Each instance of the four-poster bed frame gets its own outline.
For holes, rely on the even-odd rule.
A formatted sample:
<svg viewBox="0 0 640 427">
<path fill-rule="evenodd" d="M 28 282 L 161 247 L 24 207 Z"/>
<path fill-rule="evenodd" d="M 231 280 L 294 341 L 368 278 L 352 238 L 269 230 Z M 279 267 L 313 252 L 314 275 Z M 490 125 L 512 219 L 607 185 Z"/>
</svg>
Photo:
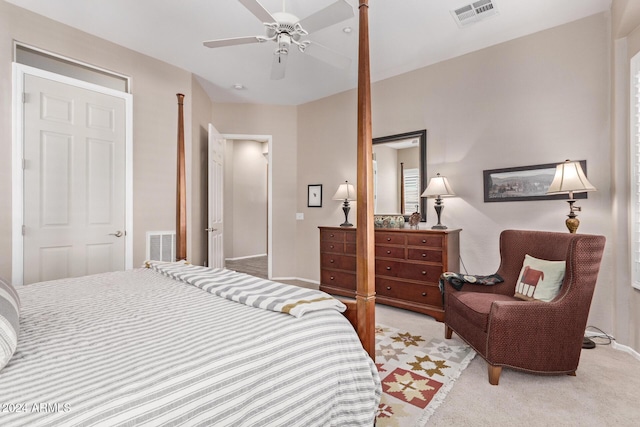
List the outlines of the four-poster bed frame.
<svg viewBox="0 0 640 427">
<path fill-rule="evenodd" d="M 357 143 L 357 190 L 356 275 L 357 279 L 355 301 L 343 301 L 347 307 L 345 314 L 356 330 L 364 348 L 372 359 L 375 360 L 375 258 L 374 231 L 372 141 L 369 49 L 368 0 L 361 0 L 359 4 L 358 96 Z M 184 95 L 177 94 L 179 107 L 178 130 L 178 174 L 176 232 L 176 260 L 186 259 L 186 200 L 183 111 L 182 104 Z"/>
</svg>

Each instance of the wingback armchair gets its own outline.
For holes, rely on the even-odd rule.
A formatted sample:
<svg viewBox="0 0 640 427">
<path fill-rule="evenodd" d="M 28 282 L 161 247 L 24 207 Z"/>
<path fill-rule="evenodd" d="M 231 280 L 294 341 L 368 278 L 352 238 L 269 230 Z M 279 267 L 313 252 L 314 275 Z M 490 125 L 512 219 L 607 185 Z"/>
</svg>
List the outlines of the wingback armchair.
<svg viewBox="0 0 640 427">
<path fill-rule="evenodd" d="M 497 386 L 503 366 L 534 373 L 575 375 L 578 366 L 588 315 L 605 245 L 605 236 L 518 230 L 504 230 L 500 236 L 500 251 L 501 261 L 496 274 L 503 278 L 504 282 L 488 286 L 477 284 L 464 284 L 459 291 L 448 283 L 444 283 L 445 337 L 449 339 L 454 331 L 488 362 L 489 383 Z M 539 259 L 566 262 L 564 275 L 559 293 L 550 301 L 526 301 L 513 296 L 526 254 Z"/>
</svg>

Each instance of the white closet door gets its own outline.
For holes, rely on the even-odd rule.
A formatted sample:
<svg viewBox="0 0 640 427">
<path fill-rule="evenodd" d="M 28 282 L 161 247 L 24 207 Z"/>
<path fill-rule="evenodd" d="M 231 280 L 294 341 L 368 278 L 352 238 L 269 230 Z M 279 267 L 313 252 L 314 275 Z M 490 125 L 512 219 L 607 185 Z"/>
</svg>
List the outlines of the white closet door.
<svg viewBox="0 0 640 427">
<path fill-rule="evenodd" d="M 125 269 L 125 101 L 121 98 L 26 74 L 24 84 L 24 282 L 26 283 Z"/>
<path fill-rule="evenodd" d="M 208 266 L 215 268 L 224 268 L 223 219 L 224 179 L 224 160 L 225 140 L 212 124 L 209 124 L 208 131 L 208 230 Z"/>
</svg>

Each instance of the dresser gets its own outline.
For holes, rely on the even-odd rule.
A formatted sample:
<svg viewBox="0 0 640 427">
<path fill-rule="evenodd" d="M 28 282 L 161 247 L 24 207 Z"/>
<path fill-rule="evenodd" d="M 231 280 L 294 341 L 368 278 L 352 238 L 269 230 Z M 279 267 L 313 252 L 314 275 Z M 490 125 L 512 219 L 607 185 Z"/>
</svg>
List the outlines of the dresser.
<svg viewBox="0 0 640 427">
<path fill-rule="evenodd" d="M 375 276 L 376 302 L 427 314 L 439 321 L 445 320 L 441 294 L 438 287 L 438 281 L 441 274 L 446 271 L 459 271 L 459 229 L 448 230 L 375 229 Z M 320 289 L 331 294 L 355 297 L 356 281 L 356 228 L 320 227 L 320 256 L 321 278 Z"/>
</svg>

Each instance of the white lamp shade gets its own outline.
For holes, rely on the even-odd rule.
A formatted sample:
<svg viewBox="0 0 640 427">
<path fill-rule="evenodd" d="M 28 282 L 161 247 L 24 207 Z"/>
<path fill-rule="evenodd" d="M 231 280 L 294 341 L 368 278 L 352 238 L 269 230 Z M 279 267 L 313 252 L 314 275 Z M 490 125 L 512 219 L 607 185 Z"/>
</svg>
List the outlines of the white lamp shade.
<svg viewBox="0 0 640 427">
<path fill-rule="evenodd" d="M 352 201 L 356 200 L 356 194 L 355 189 L 353 185 L 347 182 L 340 185 L 337 190 L 332 199 L 335 200 L 345 200 Z"/>
<path fill-rule="evenodd" d="M 432 197 L 445 197 L 456 196 L 452 189 L 446 177 L 442 176 L 438 173 L 436 177 L 431 178 L 427 187 L 420 197 L 434 198 Z"/>
<path fill-rule="evenodd" d="M 588 180 L 579 162 L 566 160 L 564 163 L 557 164 L 554 178 L 546 194 L 560 194 L 574 192 L 581 192 L 596 191 L 596 189 Z"/>
</svg>

